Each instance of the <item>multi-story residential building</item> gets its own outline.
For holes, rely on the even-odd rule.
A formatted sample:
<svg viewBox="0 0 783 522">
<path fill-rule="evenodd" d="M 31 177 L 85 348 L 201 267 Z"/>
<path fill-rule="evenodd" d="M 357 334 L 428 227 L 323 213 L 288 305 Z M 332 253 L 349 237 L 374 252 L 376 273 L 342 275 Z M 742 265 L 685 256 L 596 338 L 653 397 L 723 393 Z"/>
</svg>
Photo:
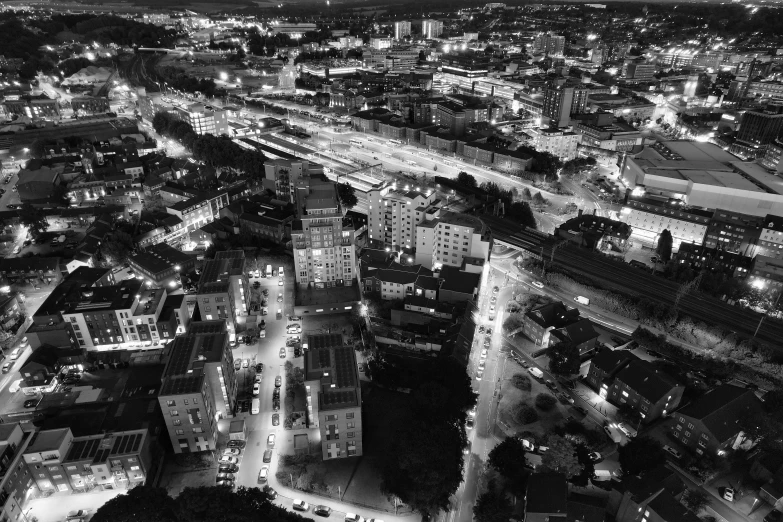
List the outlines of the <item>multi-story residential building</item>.
<svg viewBox="0 0 783 522">
<path fill-rule="evenodd" d="M 42 493 L 67 492 L 82 492 L 95 489 L 127 489 L 144 484 L 152 463 L 150 448 L 150 434 L 146 429 L 142 429 L 75 437 L 70 428 L 44 429 L 34 434 L 24 453 L 23 458 L 38 488 Z"/>
<path fill-rule="evenodd" d="M 365 51 L 361 57 L 366 67 L 376 67 L 381 66 L 385 69 L 391 70 L 400 69 L 410 69 L 416 66 L 419 61 L 419 49 L 414 47 L 406 47 L 395 46 L 381 50 L 375 50 L 369 49 Z"/>
<path fill-rule="evenodd" d="M 762 255 L 756 255 L 753 259 L 753 263 L 750 270 L 750 274 L 748 279 L 749 283 L 761 290 L 770 290 L 777 292 L 783 284 L 783 259 L 776 257 L 769 257 Z"/>
<path fill-rule="evenodd" d="M 418 265 L 401 265 L 395 262 L 384 268 L 363 267 L 362 281 L 365 292 L 377 292 L 383 300 L 403 299 L 409 296 L 419 296 L 435 300 L 442 280 L 433 276 L 432 271 Z"/>
<path fill-rule="evenodd" d="M 236 404 L 237 382 L 226 324 L 222 321 L 192 322 L 187 334 L 176 338 L 168 348 L 162 386 L 158 398 L 168 433 L 175 453 L 183 453 L 215 450 L 218 436 L 218 419 L 232 417 Z"/>
<path fill-rule="evenodd" d="M 761 164 L 768 169 L 779 175 L 779 174 L 783 173 L 783 138 L 778 138 L 767 145 L 764 155 L 761 160 Z"/>
<path fill-rule="evenodd" d="M 704 243 L 705 247 L 741 254 L 747 256 L 753 256 L 756 250 L 766 216 L 747 215 L 725 210 L 717 209 L 714 214 L 708 226 Z"/>
<path fill-rule="evenodd" d="M 724 455 L 727 450 L 737 449 L 740 445 L 753 443 L 743 431 L 742 422 L 752 415 L 761 413 L 762 407 L 753 390 L 728 384 L 723 384 L 690 403 L 674 414 L 676 423 L 672 426 L 671 433 L 679 442 L 698 454 Z"/>
<path fill-rule="evenodd" d="M 0 328 L 6 331 L 11 332 L 13 328 L 21 322 L 25 311 L 24 307 L 20 301 L 17 293 L 12 293 L 6 295 L 0 296 Z"/>
<path fill-rule="evenodd" d="M 577 148 L 580 142 L 581 135 L 573 132 L 550 128 L 550 129 L 533 128 L 526 131 L 532 138 L 532 142 L 535 149 L 542 152 L 549 152 L 563 161 L 567 161 L 576 158 L 577 152 Z"/>
<path fill-rule="evenodd" d="M 443 31 L 443 22 L 438 20 L 423 19 L 422 24 L 422 36 L 427 39 L 432 39 L 440 37 Z"/>
<path fill-rule="evenodd" d="M 459 267 L 466 263 L 484 263 L 488 261 L 492 243 L 491 231 L 480 219 L 474 216 L 452 212 L 446 212 L 433 219 L 428 219 L 417 225 L 416 238 L 416 263 L 429 268 L 447 265 Z"/>
<path fill-rule="evenodd" d="M 676 382 L 673 378 L 651 364 L 626 351 L 614 351 L 604 348 L 592 359 L 587 378 L 588 385 L 595 388 L 602 398 L 618 406 L 627 405 L 637 412 L 643 422 L 648 423 L 675 410 L 681 401 L 685 385 Z"/>
<path fill-rule="evenodd" d="M 687 488 L 674 470 L 661 465 L 653 469 L 645 471 L 638 476 L 625 479 L 623 489 L 615 517 L 616 522 L 640 522 L 644 520 L 648 522 L 700 522 L 700 518 L 678 500 Z"/>
<path fill-rule="evenodd" d="M 230 332 L 236 332 L 240 330 L 243 323 L 243 318 L 247 315 L 250 296 L 250 288 L 245 268 L 245 256 L 243 251 L 239 250 L 216 252 L 215 258 L 204 263 L 197 290 L 198 304 L 202 319 L 225 321 Z"/>
<path fill-rule="evenodd" d="M 314 178 L 303 178 L 297 187 L 296 200 L 297 219 L 292 223 L 292 236 L 295 266 L 295 275 L 297 283 L 304 285 L 312 283 L 318 288 L 333 286 L 351 286 L 357 275 L 355 264 L 355 247 L 353 221 L 345 219 L 341 210 L 334 183 L 326 179 Z"/>
<path fill-rule="evenodd" d="M 178 286 L 180 274 L 188 273 L 195 268 L 196 256 L 185 253 L 164 243 L 160 243 L 149 247 L 144 251 L 129 257 L 128 262 L 131 268 L 146 281 L 157 287 L 165 286 L 174 287 Z"/>
<path fill-rule="evenodd" d="M 215 107 L 208 107 L 200 103 L 195 103 L 183 108 L 177 108 L 174 112 L 179 118 L 191 125 L 195 133 L 199 135 L 210 134 L 217 136 L 225 134 L 229 136 L 229 128 L 227 116 L 227 112 L 222 109 Z"/>
<path fill-rule="evenodd" d="M 627 82 L 629 80 L 638 83 L 648 82 L 654 80 L 654 76 L 657 71 L 657 67 L 655 64 L 639 63 L 630 62 L 624 65 L 624 70 L 623 74 Z"/>
<path fill-rule="evenodd" d="M 752 265 L 752 258 L 741 254 L 707 247 L 702 245 L 698 245 L 691 243 L 681 242 L 674 258 L 680 266 L 698 271 L 704 268 L 716 273 L 724 273 L 729 277 L 743 279 L 748 276 Z"/>
<path fill-rule="evenodd" d="M 394 37 L 396 40 L 400 40 L 411 35 L 411 21 L 395 21 L 394 24 Z"/>
<path fill-rule="evenodd" d="M 522 321 L 522 332 L 538 346 L 546 347 L 550 345 L 549 338 L 552 330 L 566 326 L 578 320 L 580 315 L 578 309 L 565 306 L 564 303 L 558 301 L 538 307 L 524 314 Z"/>
<path fill-rule="evenodd" d="M 783 130 L 783 102 L 772 102 L 762 111 L 751 110 L 744 113 L 741 118 L 740 125 L 735 142 L 730 146 L 730 152 L 744 159 L 754 159 L 762 157 L 765 153 L 767 146 L 780 137 Z"/>
<path fill-rule="evenodd" d="M 599 335 L 595 330 L 591 321 L 585 317 L 566 325 L 552 330 L 549 337 L 549 346 L 554 346 L 561 343 L 568 343 L 576 347 L 581 357 L 589 353 L 595 349 L 597 339 Z"/>
<path fill-rule="evenodd" d="M 759 238 L 758 247 L 755 253 L 765 256 L 775 258 L 783 257 L 783 217 L 771 215 L 767 215 L 763 221 L 763 226 Z"/>
<path fill-rule="evenodd" d="M 167 213 L 179 217 L 183 223 L 183 227 L 189 232 L 194 231 L 209 223 L 218 219 L 220 209 L 230 204 L 228 190 L 220 190 L 215 192 L 202 194 L 174 204 L 166 207 Z"/>
<path fill-rule="evenodd" d="M 307 160 L 298 159 L 275 159 L 269 160 L 264 163 L 265 178 L 264 183 L 265 187 L 275 191 L 277 199 L 293 203 L 295 195 L 295 188 L 299 179 L 322 172 L 324 167 L 312 163 Z"/>
<path fill-rule="evenodd" d="M 534 50 L 546 53 L 546 54 L 556 56 L 562 56 L 565 48 L 565 36 L 556 35 L 549 33 L 543 33 L 536 36 L 533 45 Z"/>
<path fill-rule="evenodd" d="M 542 109 L 542 115 L 545 121 L 553 128 L 567 127 L 570 122 L 570 114 L 580 114 L 586 112 L 587 97 L 589 90 L 583 87 L 560 85 L 549 85 L 545 88 Z"/>
<path fill-rule="evenodd" d="M 23 510 L 26 502 L 35 489 L 35 483 L 31 470 L 24 462 L 23 455 L 33 440 L 34 432 L 23 430 L 19 423 L 2 423 L 0 427 L 0 517 L 5 520 L 10 521 L 26 520 Z"/>
<path fill-rule="evenodd" d="M 361 411 L 362 398 L 355 353 L 352 347 L 345 346 L 341 334 L 307 335 L 304 347 L 304 367 L 308 422 L 309 427 L 319 427 L 323 460 L 363 455 L 363 439 Z"/>
<path fill-rule="evenodd" d="M 388 246 L 396 251 L 403 248 L 412 249 L 416 247 L 416 226 L 441 206 L 441 200 L 437 199 L 435 192 L 399 189 L 394 183 L 371 188 L 368 193 L 368 233 L 371 243 L 380 246 Z"/>
</svg>

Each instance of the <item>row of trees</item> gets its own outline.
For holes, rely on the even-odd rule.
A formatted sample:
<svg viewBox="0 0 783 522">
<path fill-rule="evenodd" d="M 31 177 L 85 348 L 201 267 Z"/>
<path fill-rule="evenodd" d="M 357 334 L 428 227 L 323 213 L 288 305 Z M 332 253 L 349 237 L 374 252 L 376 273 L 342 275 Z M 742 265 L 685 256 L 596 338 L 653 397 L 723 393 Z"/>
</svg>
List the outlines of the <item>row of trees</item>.
<svg viewBox="0 0 783 522">
<path fill-rule="evenodd" d="M 506 189 L 493 182 L 484 182 L 479 186 L 475 177 L 463 171 L 458 174 L 456 181 L 459 184 L 467 188 L 480 188 L 492 196 L 500 200 L 503 204 L 505 216 L 514 220 L 524 226 L 532 228 L 536 228 L 537 225 L 535 217 L 530 205 L 527 201 L 531 201 L 535 204 L 546 204 L 546 200 L 539 192 L 535 195 L 531 195 L 530 190 L 526 187 L 520 195 L 515 188 Z"/>
<path fill-rule="evenodd" d="M 192 152 L 194 158 L 203 162 L 216 169 L 225 169 L 245 173 L 255 180 L 263 177 L 263 166 L 266 158 L 261 152 L 243 149 L 226 136 L 217 137 L 210 134 L 200 136 L 194 132 L 190 124 L 179 119 L 166 112 L 157 112 L 153 119 L 153 127 L 157 133 L 176 139 Z"/>
<path fill-rule="evenodd" d="M 165 489 L 145 486 L 139 486 L 130 490 L 125 494 L 114 497 L 98 509 L 92 519 L 96 522 L 254 522 L 261 520 L 268 522 L 301 522 L 307 519 L 282 507 L 273 504 L 269 495 L 260 489 L 240 487 L 235 490 L 223 486 L 186 488 L 175 498 L 171 497 Z"/>
</svg>

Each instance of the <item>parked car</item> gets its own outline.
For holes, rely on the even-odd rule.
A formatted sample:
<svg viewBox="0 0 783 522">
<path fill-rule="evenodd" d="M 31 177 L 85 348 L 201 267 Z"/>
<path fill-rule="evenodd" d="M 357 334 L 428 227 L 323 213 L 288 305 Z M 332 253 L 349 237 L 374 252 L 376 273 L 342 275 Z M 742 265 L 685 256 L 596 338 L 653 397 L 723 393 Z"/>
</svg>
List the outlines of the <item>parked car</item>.
<svg viewBox="0 0 783 522">
<path fill-rule="evenodd" d="M 493 294 L 497 294 L 499 292 L 499 288 L 498 286 L 494 286 L 492 292 Z"/>
<path fill-rule="evenodd" d="M 241 450 L 237 448 L 228 448 L 224 450 L 222 454 L 225 456 L 227 455 L 230 456 L 238 456 L 241 454 Z"/>
<path fill-rule="evenodd" d="M 292 506 L 295 511 L 301 511 L 305 512 L 309 510 L 309 504 L 303 500 L 295 499 L 294 498 Z"/>
<path fill-rule="evenodd" d="M 279 375 L 275 377 L 275 387 L 279 388 L 282 384 L 282 379 L 280 375 Z"/>
<path fill-rule="evenodd" d="M 259 382 L 255 382 L 255 383 L 252 390 L 252 395 L 254 396 L 258 396 L 260 393 L 260 384 Z"/>
<path fill-rule="evenodd" d="M 733 502 L 734 498 L 734 492 L 733 488 L 729 487 L 726 487 L 723 491 L 722 497 L 726 500 L 730 502 Z"/>
<path fill-rule="evenodd" d="M 273 452 L 271 449 L 268 449 L 264 451 L 263 458 L 263 462 L 266 463 L 270 463 L 271 461 L 272 456 Z"/>
<path fill-rule="evenodd" d="M 276 436 L 273 432 L 271 435 L 270 433 L 267 439 L 267 445 L 271 448 L 273 448 L 275 446 L 275 442 Z"/>
<path fill-rule="evenodd" d="M 222 464 L 236 464 L 238 463 L 238 459 L 234 457 L 228 455 L 224 455 L 219 459 L 219 463 Z"/>
<path fill-rule="evenodd" d="M 216 477 L 217 480 L 234 480 L 236 476 L 232 473 L 218 473 Z"/>
<path fill-rule="evenodd" d="M 263 363 L 257 363 L 255 367 L 255 371 L 258 373 L 262 373 L 264 369 L 264 367 Z"/>
<path fill-rule="evenodd" d="M 268 479 L 269 470 L 268 466 L 263 466 L 259 472 L 258 479 L 258 483 L 264 484 L 267 483 Z"/>
<path fill-rule="evenodd" d="M 272 422 L 273 426 L 278 426 L 279 424 L 279 415 L 278 413 L 274 413 L 272 417 Z"/>
<path fill-rule="evenodd" d="M 544 284 L 538 281 L 534 281 L 530 284 L 535 287 L 541 289 L 545 288 L 544 287 Z"/>
<path fill-rule="evenodd" d="M 345 522 L 365 522 L 364 518 L 356 514 L 352 513 L 346 513 L 345 518 Z"/>
<path fill-rule="evenodd" d="M 285 347 L 281 347 L 279 351 L 279 357 L 281 358 L 285 358 L 286 356 L 286 351 Z"/>
<path fill-rule="evenodd" d="M 216 486 L 231 487 L 233 487 L 235 483 L 233 480 L 217 480 L 216 482 Z"/>
<path fill-rule="evenodd" d="M 604 459 L 603 458 L 601 454 L 597 452 L 592 452 L 588 454 L 588 458 L 593 462 L 599 462 Z"/>
<path fill-rule="evenodd" d="M 246 444 L 245 441 L 241 440 L 230 440 L 227 445 L 231 448 L 244 448 Z"/>
<path fill-rule="evenodd" d="M 69 511 L 66 518 L 68 519 L 75 518 L 82 518 L 88 515 L 88 514 L 92 511 L 88 509 L 78 509 L 80 510 Z"/>
<path fill-rule="evenodd" d="M 272 488 L 267 485 L 263 487 L 263 491 L 273 500 L 278 496 L 277 491 Z"/>
<path fill-rule="evenodd" d="M 281 291 L 278 295 L 277 300 L 278 303 L 283 302 L 283 294 Z"/>
<path fill-rule="evenodd" d="M 234 473 L 238 472 L 239 467 L 235 464 L 221 464 L 217 470 L 221 473 Z"/>
<path fill-rule="evenodd" d="M 329 517 L 331 514 L 332 510 L 329 506 L 319 505 L 314 507 L 313 512 L 315 514 L 320 515 L 318 516 Z"/>
<path fill-rule="evenodd" d="M 677 450 L 667 445 L 663 445 L 663 450 L 665 451 L 676 458 L 679 459 L 682 457 L 681 453 Z"/>
<path fill-rule="evenodd" d="M 240 370 L 242 366 L 242 359 L 236 359 L 234 362 L 235 371 L 236 370 Z"/>
<path fill-rule="evenodd" d="M 580 413 L 581 413 L 586 416 L 587 414 L 588 416 L 588 412 L 584 407 L 580 406 L 576 406 L 574 409 Z"/>
<path fill-rule="evenodd" d="M 14 363 L 12 362 L 7 362 L 3 364 L 2 369 L 2 373 L 9 373 L 9 372 L 12 367 Z"/>
</svg>

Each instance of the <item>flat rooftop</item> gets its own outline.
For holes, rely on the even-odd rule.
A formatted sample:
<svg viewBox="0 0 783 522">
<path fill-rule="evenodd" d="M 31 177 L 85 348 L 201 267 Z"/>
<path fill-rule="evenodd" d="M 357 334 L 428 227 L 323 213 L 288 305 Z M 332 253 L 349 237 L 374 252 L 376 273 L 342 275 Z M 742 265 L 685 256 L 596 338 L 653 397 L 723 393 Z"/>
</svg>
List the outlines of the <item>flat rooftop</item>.
<svg viewBox="0 0 783 522">
<path fill-rule="evenodd" d="M 197 294 L 206 294 L 223 293 L 228 290 L 230 277 L 243 275 L 245 262 L 244 252 L 240 251 L 225 251 L 217 253 L 215 259 L 208 261 L 204 264 L 198 287 Z"/>
<path fill-rule="evenodd" d="M 344 346 L 342 334 L 319 334 L 307 336 L 307 350 L 304 355 L 305 373 L 305 380 L 320 382 L 320 391 L 318 395 L 319 405 L 319 410 L 333 410 L 360 406 L 360 394 L 357 364 L 353 348 Z"/>
</svg>

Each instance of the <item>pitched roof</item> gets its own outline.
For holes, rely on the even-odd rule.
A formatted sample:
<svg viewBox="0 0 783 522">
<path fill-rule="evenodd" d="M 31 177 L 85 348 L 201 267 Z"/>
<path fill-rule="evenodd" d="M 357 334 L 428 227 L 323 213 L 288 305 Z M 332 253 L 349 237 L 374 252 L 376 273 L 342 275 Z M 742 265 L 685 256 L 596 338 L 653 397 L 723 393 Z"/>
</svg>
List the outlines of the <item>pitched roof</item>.
<svg viewBox="0 0 783 522">
<path fill-rule="evenodd" d="M 670 391 L 679 384 L 670 376 L 654 366 L 650 362 L 641 360 L 637 358 L 637 360 L 632 360 L 626 367 L 619 371 L 615 378 L 631 387 L 634 390 L 652 403 L 656 403 L 659 399 L 670 392 Z"/>
<path fill-rule="evenodd" d="M 627 350 L 612 350 L 608 348 L 602 348 L 593 358 L 590 366 L 594 366 L 609 375 L 613 375 L 628 364 L 633 360 L 638 360 L 637 356 Z"/>
<path fill-rule="evenodd" d="M 589 341 L 598 337 L 599 335 L 595 330 L 590 320 L 586 318 L 584 318 L 569 325 L 551 332 L 552 335 L 562 342 L 563 341 L 569 340 L 576 345 Z"/>
<path fill-rule="evenodd" d="M 679 502 L 669 493 L 664 491 L 654 498 L 648 505 L 661 519 L 667 522 L 701 522 L 701 519 Z"/>
<path fill-rule="evenodd" d="M 761 404 L 752 390 L 728 384 L 723 384 L 681 409 L 678 413 L 702 421 L 712 434 L 719 442 L 724 441 L 738 432 L 740 428 L 737 424 L 741 417 L 746 411 L 761 410 Z"/>
<path fill-rule="evenodd" d="M 560 301 L 543 305 L 531 310 L 525 314 L 528 318 L 545 328 L 553 327 L 560 328 L 565 326 L 577 320 L 579 316 L 579 310 L 575 308 L 570 308 Z"/>
<path fill-rule="evenodd" d="M 545 513 L 565 515 L 567 511 L 567 504 L 568 488 L 565 476 L 559 473 L 533 473 L 529 478 L 527 487 L 526 498 L 526 513 Z"/>
<path fill-rule="evenodd" d="M 572 493 L 569 497 L 567 507 L 567 522 L 604 522 L 606 519 L 606 508 L 607 500 L 603 498 L 599 498 L 576 493 Z"/>
<path fill-rule="evenodd" d="M 456 267 L 448 266 L 443 266 L 440 273 L 440 278 L 444 280 L 441 286 L 441 291 L 445 290 L 460 293 L 469 294 L 473 294 L 479 286 L 480 274 L 465 272 Z"/>
</svg>

